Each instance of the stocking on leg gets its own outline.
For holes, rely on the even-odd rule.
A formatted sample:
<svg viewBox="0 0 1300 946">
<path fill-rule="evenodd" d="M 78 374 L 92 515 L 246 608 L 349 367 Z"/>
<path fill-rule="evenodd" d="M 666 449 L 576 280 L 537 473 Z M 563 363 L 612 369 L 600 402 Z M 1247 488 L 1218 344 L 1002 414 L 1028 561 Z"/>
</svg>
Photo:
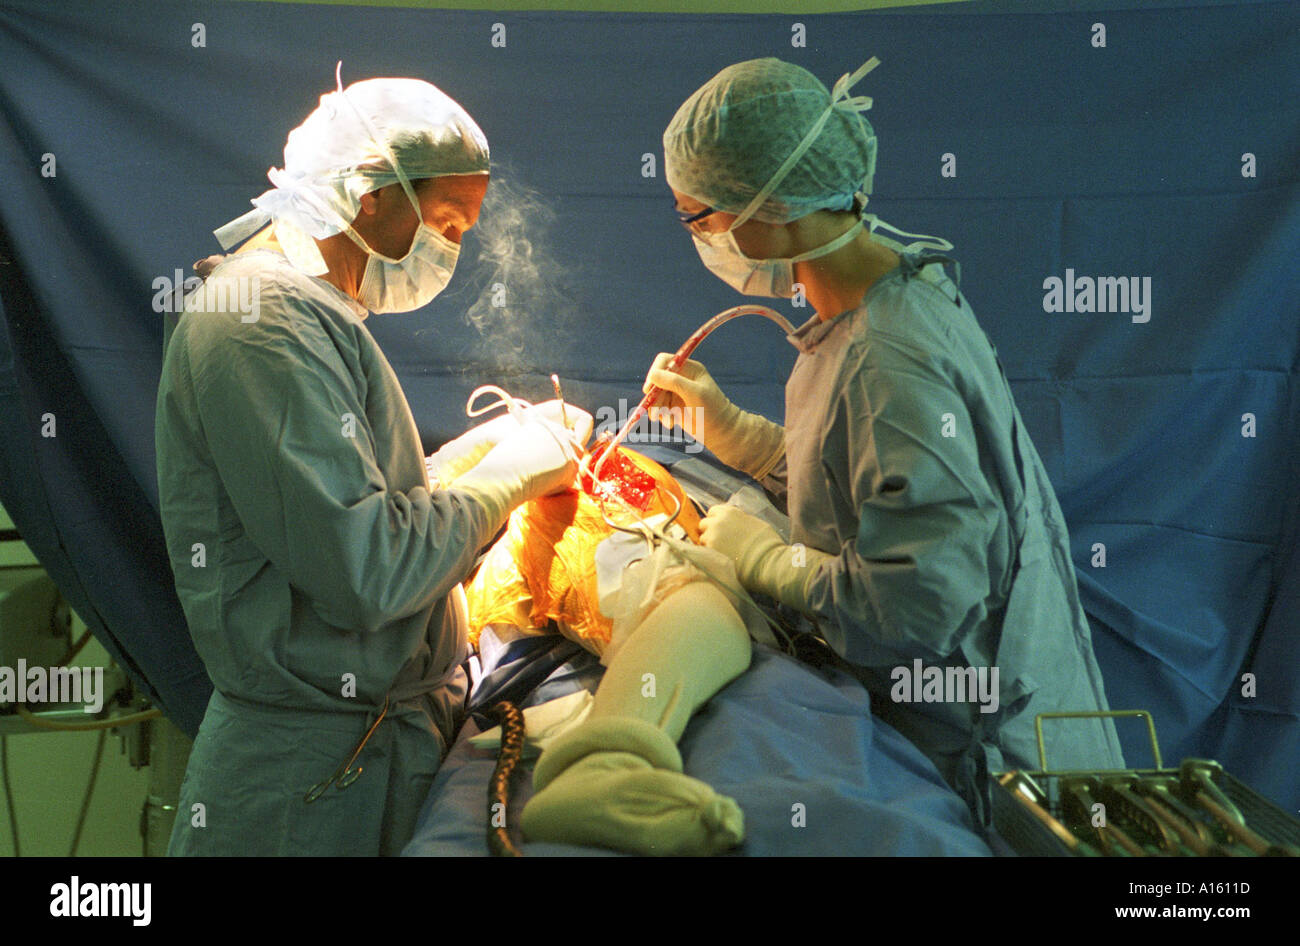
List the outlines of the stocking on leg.
<svg viewBox="0 0 1300 946">
<path fill-rule="evenodd" d="M 717 794 L 707 785 L 682 773 L 682 762 L 676 744 L 693 712 L 749 666 L 750 642 L 743 623 L 723 593 L 701 580 L 676 589 L 643 620 L 615 655 L 599 687 L 589 719 L 553 742 L 540 758 L 534 774 L 535 794 L 523 811 L 522 826 L 527 839 L 597 845 L 644 854 L 709 854 L 723 852 L 743 840 L 743 815 L 733 800 Z"/>
</svg>

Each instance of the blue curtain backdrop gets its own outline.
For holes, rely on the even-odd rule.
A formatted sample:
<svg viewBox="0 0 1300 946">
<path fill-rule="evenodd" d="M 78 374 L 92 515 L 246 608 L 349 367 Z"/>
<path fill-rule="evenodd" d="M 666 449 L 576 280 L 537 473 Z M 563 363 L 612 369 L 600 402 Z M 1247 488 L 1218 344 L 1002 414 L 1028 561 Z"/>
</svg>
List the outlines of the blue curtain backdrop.
<svg viewBox="0 0 1300 946">
<path fill-rule="evenodd" d="M 496 381 L 523 396 L 545 396 L 549 372 L 561 374 L 569 397 L 594 411 L 636 398 L 647 363 L 739 297 L 705 271 L 670 211 L 659 136 L 679 103 L 724 65 L 769 54 L 805 65 L 829 84 L 875 54 L 884 63 L 859 86 L 881 144 L 872 208 L 900 228 L 947 236 L 962 264 L 963 288 L 1000 353 L 1070 524 L 1074 558 L 1113 706 L 1153 710 L 1166 757 L 1211 756 L 1293 810 L 1300 805 L 1300 558 L 1297 554 L 1300 189 L 1300 5 L 1292 3 L 1112 3 L 1012 12 L 978 3 L 842 15 L 696 15 L 444 11 L 251 3 L 4 2 L 0 3 L 0 500 L 67 596 L 114 655 L 182 728 L 194 733 L 210 690 L 175 598 L 157 519 L 153 423 L 166 287 L 197 258 L 220 251 L 210 231 L 246 210 L 281 159 L 285 136 L 332 86 L 337 59 L 346 82 L 379 75 L 413 75 L 436 83 L 470 110 L 492 143 L 495 197 L 485 210 L 515 242 L 504 270 L 485 256 L 485 239 L 471 233 L 452 288 L 420 313 L 374 317 L 369 325 L 396 367 L 429 448 L 465 428 L 464 397 L 477 384 Z M 765 321 L 731 323 L 698 352 L 737 401 L 780 419 L 783 381 L 796 354 Z M 1149 276 L 1147 312 L 1045 311 L 1045 279 Z M 1140 732 L 1124 736 L 1134 763 L 1146 764 Z M 497 282 L 506 289 L 504 308 L 484 302 Z M 812 314 L 780 302 L 797 323 Z"/>
</svg>

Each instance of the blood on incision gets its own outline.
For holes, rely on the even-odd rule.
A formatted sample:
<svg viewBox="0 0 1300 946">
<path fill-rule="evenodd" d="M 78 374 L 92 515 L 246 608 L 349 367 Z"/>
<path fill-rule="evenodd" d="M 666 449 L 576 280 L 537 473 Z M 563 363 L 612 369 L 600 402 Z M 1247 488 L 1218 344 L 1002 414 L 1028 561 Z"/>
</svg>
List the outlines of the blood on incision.
<svg viewBox="0 0 1300 946">
<path fill-rule="evenodd" d="M 654 477 L 640 468 L 620 450 L 616 448 L 614 453 L 605 463 L 601 471 L 601 481 L 598 485 L 587 471 L 582 474 L 581 483 L 583 491 L 597 500 L 619 498 L 641 512 L 647 510 L 655 494 L 656 484 Z M 613 438 L 605 434 L 590 450 L 592 460 L 587 469 L 593 469 Z"/>
</svg>

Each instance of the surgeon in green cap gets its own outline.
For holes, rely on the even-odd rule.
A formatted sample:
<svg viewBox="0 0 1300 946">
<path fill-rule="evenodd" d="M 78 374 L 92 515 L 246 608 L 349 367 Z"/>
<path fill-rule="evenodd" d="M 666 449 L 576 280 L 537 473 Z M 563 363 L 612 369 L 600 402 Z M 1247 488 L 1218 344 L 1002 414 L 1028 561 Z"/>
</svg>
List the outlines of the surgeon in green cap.
<svg viewBox="0 0 1300 946">
<path fill-rule="evenodd" d="M 944 266 L 949 242 L 895 229 L 866 210 L 876 164 L 877 138 L 863 114 L 872 100 L 849 92 L 879 62 L 874 59 L 828 88 L 805 68 L 770 58 L 743 62 L 724 69 L 687 99 L 664 132 L 665 172 L 680 216 L 705 267 L 745 296 L 784 297 L 800 292 L 817 313 L 789 337 L 800 353 L 787 382 L 784 426 L 732 404 L 699 361 L 668 371 L 669 353 L 658 355 L 645 381 L 667 391 L 656 413 L 663 424 L 685 417 L 691 433 L 724 462 L 754 477 L 787 502 L 793 541 L 788 545 L 771 527 L 731 505 L 714 506 L 703 523 L 703 542 L 733 559 L 742 583 L 814 618 L 829 645 L 857 670 L 873 697 L 873 709 L 925 752 L 981 822 L 987 822 L 990 772 L 1039 766 L 1033 718 L 1041 712 L 1107 710 L 1108 704 L 1071 563 L 1066 523 L 992 345 Z M 1059 769 L 1123 767 L 1123 755 L 1109 718 L 1054 724 L 1048 763 Z M 960 690 L 911 686 L 920 680 L 970 683 Z M 880 231 L 917 238 L 904 246 Z"/>
</svg>

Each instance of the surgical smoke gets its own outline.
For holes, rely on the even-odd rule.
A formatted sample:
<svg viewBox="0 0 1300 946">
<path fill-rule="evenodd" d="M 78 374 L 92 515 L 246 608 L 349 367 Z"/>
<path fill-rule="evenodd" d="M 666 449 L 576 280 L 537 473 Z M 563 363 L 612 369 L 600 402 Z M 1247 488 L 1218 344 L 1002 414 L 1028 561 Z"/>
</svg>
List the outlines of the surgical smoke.
<svg viewBox="0 0 1300 946">
<path fill-rule="evenodd" d="M 535 374 L 546 376 L 564 364 L 580 334 L 573 291 L 567 291 L 561 281 L 573 285 L 576 277 L 554 257 L 547 236 L 556 216 L 540 195 L 515 179 L 504 177 L 495 169 L 476 225 L 464 238 L 474 249 L 475 261 L 465 269 L 470 278 L 463 289 L 455 293 L 456 299 L 474 299 L 465 310 L 465 318 L 483 338 L 482 357 L 472 369 L 493 371 L 497 380 Z M 522 396 L 541 396 L 546 392 L 539 386 L 538 391 L 515 391 Z"/>
</svg>

